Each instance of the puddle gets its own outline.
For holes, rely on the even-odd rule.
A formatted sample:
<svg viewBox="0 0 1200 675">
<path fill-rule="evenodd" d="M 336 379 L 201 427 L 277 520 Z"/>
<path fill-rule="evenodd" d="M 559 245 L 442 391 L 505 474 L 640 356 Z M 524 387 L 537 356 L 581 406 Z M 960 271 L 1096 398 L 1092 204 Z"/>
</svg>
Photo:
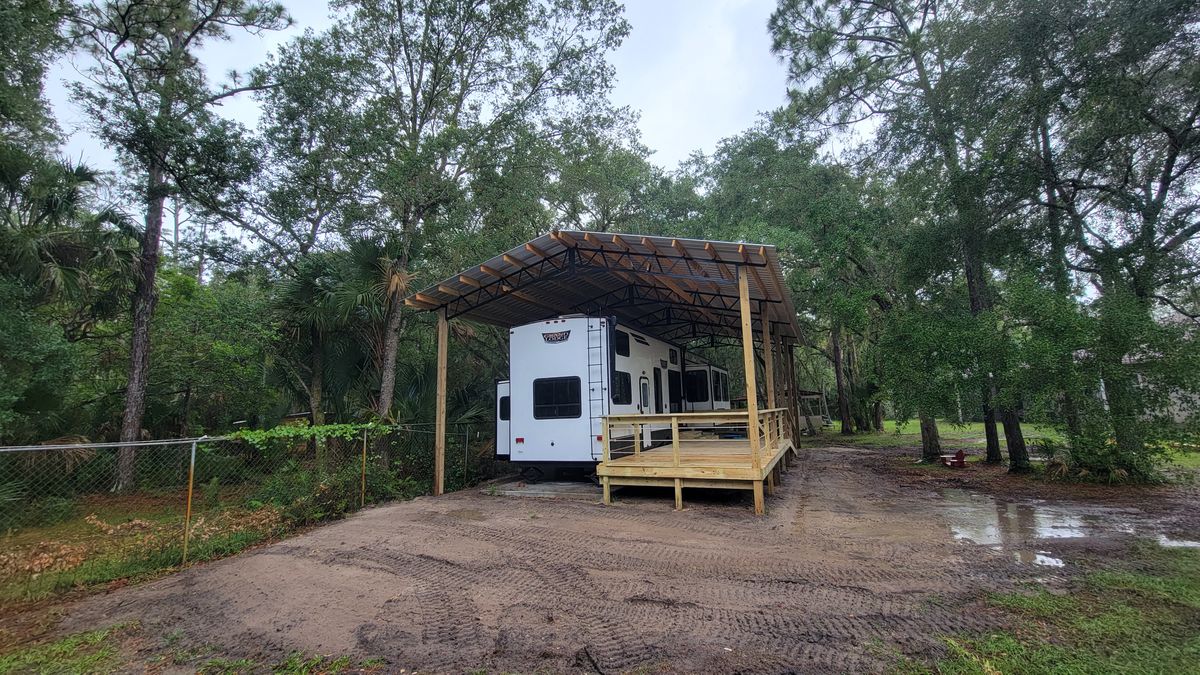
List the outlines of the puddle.
<svg viewBox="0 0 1200 675">
<path fill-rule="evenodd" d="M 1050 567 L 1063 567 L 1065 562 L 1048 551 L 1030 547 L 1035 541 L 1098 536 L 1135 535 L 1155 537 L 1160 545 L 1167 547 L 1200 547 L 1200 542 L 1170 538 L 1156 531 L 1137 510 L 1108 507 L 1027 502 L 1022 503 L 999 501 L 989 496 L 960 489 L 941 490 L 943 516 L 948 520 L 952 534 L 956 539 L 990 547 L 996 550 L 1011 553 L 1019 563 Z"/>
<path fill-rule="evenodd" d="M 1160 534 L 1157 538 L 1158 543 L 1163 547 L 1172 548 L 1200 548 L 1200 541 L 1195 541 L 1174 539 Z"/>
</svg>

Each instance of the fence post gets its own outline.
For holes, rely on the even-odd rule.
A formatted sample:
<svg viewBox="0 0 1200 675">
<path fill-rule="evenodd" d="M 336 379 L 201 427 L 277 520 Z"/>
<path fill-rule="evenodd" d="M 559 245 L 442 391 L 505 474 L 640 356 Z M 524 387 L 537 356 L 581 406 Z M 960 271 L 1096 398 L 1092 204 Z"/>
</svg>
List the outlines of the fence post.
<svg viewBox="0 0 1200 675">
<path fill-rule="evenodd" d="M 192 440 L 188 475 L 187 498 L 185 512 L 185 518 L 183 538 L 183 545 L 181 566 L 185 566 L 187 562 L 188 549 L 190 536 L 190 519 L 192 507 L 194 480 L 194 474 L 197 446 L 198 442 L 208 437 L 203 435 L 200 439 Z"/>
</svg>

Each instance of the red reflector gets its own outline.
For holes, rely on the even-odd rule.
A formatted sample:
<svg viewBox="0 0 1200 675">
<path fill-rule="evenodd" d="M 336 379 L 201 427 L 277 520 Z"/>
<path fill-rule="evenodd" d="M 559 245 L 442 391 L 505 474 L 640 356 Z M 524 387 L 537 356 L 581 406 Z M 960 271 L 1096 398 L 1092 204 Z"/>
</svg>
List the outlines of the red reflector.
<svg viewBox="0 0 1200 675">
<path fill-rule="evenodd" d="M 597 435 L 596 438 L 597 441 L 603 441 L 603 435 Z"/>
<path fill-rule="evenodd" d="M 515 437 L 515 442 L 519 444 L 523 444 L 524 442 L 524 438 L 522 437 L 517 437 L 516 439 Z"/>
</svg>

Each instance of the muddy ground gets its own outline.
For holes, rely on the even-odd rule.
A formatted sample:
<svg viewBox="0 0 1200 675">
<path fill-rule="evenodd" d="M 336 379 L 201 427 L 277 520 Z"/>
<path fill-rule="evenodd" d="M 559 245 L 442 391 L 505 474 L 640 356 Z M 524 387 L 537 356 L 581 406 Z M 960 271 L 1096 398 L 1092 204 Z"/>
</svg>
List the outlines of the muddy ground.
<svg viewBox="0 0 1200 675">
<path fill-rule="evenodd" d="M 1063 590 L 1091 561 L 1119 557 L 1136 538 L 1161 538 L 1168 543 L 1199 538 L 1195 492 L 1185 488 L 1142 490 L 1028 487 L 1028 482 L 979 466 L 960 471 L 909 468 L 897 450 L 822 448 L 805 450 L 761 519 L 753 515 L 747 497 L 739 493 L 685 494 L 686 511 L 674 512 L 670 491 L 616 492 L 617 505 L 560 499 L 500 497 L 472 491 L 376 508 L 285 541 L 148 584 L 87 599 L 71 608 L 59 629 L 65 633 L 139 619 L 148 637 L 168 636 L 175 649 L 208 646 L 227 656 L 270 662 L 294 651 L 385 658 L 388 670 L 526 672 L 814 672 L 880 671 L 896 663 L 897 654 L 932 660 L 943 652 L 940 637 L 1006 627 L 1009 617 L 982 602 L 986 592 L 1012 590 L 1034 581 Z M 1052 500 L 1029 498 L 1049 490 Z M 163 648 L 151 638 L 147 652 Z"/>
</svg>

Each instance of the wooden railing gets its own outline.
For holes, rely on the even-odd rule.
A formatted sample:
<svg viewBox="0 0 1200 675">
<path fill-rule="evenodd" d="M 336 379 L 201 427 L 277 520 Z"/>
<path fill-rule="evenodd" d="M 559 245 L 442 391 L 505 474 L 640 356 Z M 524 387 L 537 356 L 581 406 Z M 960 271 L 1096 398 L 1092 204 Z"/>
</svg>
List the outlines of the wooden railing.
<svg viewBox="0 0 1200 675">
<path fill-rule="evenodd" d="M 680 464 L 682 432 L 701 432 L 696 436 L 686 439 L 690 443 L 745 441 L 747 462 L 756 469 L 760 467 L 762 451 L 772 455 L 789 435 L 785 408 L 759 410 L 754 424 L 750 426 L 748 410 L 728 410 L 679 413 L 615 415 L 605 417 L 603 441 L 603 462 L 609 462 L 614 453 L 639 455 L 644 450 L 643 441 L 649 433 L 652 442 L 661 441 L 655 448 L 669 443 L 671 447 L 672 466 Z"/>
</svg>

